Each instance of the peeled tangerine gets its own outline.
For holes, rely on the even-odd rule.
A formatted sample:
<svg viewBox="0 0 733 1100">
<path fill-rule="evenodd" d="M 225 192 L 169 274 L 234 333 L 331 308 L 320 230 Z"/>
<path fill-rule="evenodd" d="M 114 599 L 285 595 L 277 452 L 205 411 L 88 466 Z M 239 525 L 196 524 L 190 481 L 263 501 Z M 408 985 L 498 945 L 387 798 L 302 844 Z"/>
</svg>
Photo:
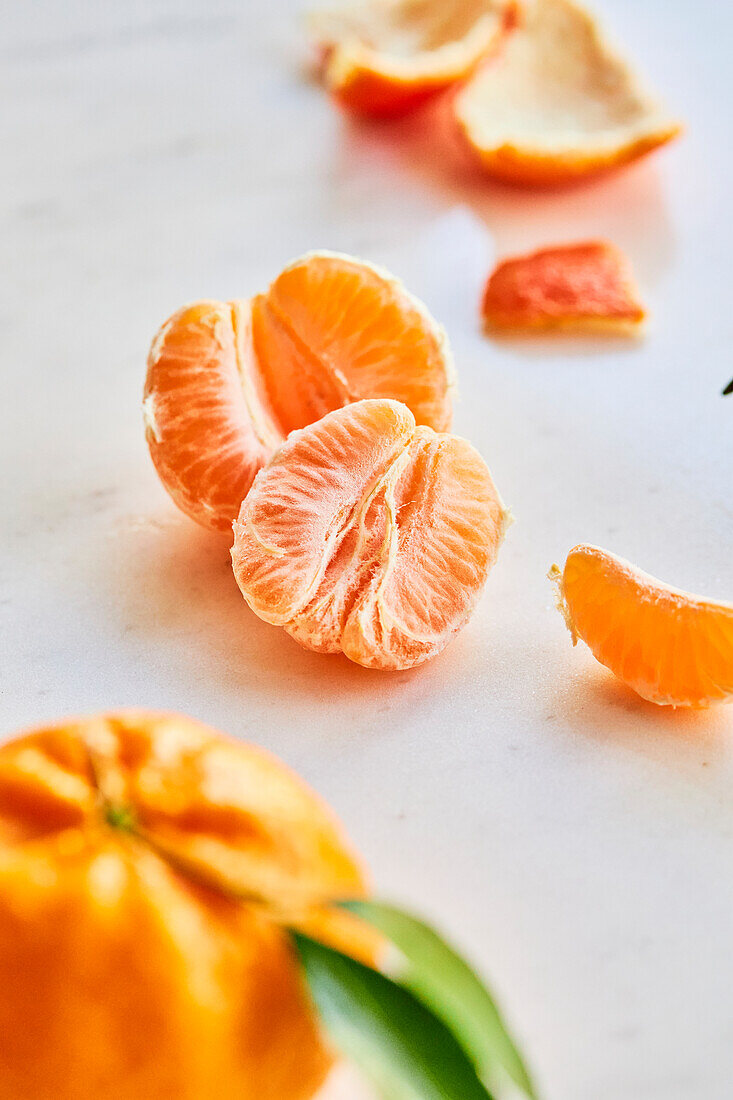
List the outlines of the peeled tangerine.
<svg viewBox="0 0 733 1100">
<path fill-rule="evenodd" d="M 394 115 L 413 108 L 465 76 L 483 59 L 495 50 L 516 17 L 516 0 L 346 0 L 336 6 L 313 13 L 310 26 L 323 55 L 325 84 L 347 109 L 373 115 Z"/>
<path fill-rule="evenodd" d="M 631 332 L 639 328 L 646 316 L 639 298 L 628 262 L 620 250 L 607 242 L 596 241 L 546 248 L 527 255 L 504 260 L 496 268 L 487 282 L 482 303 L 482 314 L 488 330 L 498 332 L 597 331 L 610 333 Z"/>
<path fill-rule="evenodd" d="M 562 572 L 554 565 L 550 575 L 560 585 L 560 606 L 576 644 L 578 637 L 587 643 L 596 658 L 642 697 L 657 704 L 699 707 L 730 700 L 733 695 L 733 604 L 713 602 L 670 587 L 606 551 L 593 546 L 579 545 L 570 552 Z"/>
<path fill-rule="evenodd" d="M 521 184 L 560 184 L 624 164 L 674 138 L 681 131 L 678 123 L 668 117 L 644 91 L 629 66 L 608 47 L 597 24 L 585 9 L 569 0 L 527 0 L 521 26 L 510 36 L 500 57 L 480 69 L 457 98 L 455 109 L 460 130 L 488 173 L 503 180 Z"/>
<path fill-rule="evenodd" d="M 334 412 L 309 427 L 293 433 L 258 476 L 235 525 L 232 558 L 236 580 L 250 608 L 265 621 L 284 627 L 303 646 L 324 653 L 340 652 L 361 665 L 381 669 L 406 669 L 438 654 L 469 618 L 502 541 L 508 517 L 484 461 L 466 441 L 419 425 L 405 405 L 389 400 L 364 400 Z"/>
<path fill-rule="evenodd" d="M 0 747 L 0 1100 L 83 1100 L 222 1100 L 307 1100 L 317 1092 L 330 1066 L 283 924 L 293 924 L 369 962 L 375 947 L 343 912 L 319 907 L 334 899 L 363 894 L 364 880 L 335 820 L 314 793 L 276 759 L 180 715 L 132 711 L 61 723 L 31 732 Z"/>
<path fill-rule="evenodd" d="M 204 526 L 229 531 L 255 476 L 292 429 L 301 428 L 333 410 L 364 397 L 391 397 L 407 404 L 418 423 L 442 432 L 451 422 L 452 361 L 445 334 L 422 305 L 396 279 L 376 267 L 340 254 L 321 252 L 307 254 L 284 269 L 265 294 L 234 302 L 201 301 L 177 311 L 161 328 L 150 349 L 143 407 L 147 442 L 161 480 L 178 507 Z"/>
</svg>

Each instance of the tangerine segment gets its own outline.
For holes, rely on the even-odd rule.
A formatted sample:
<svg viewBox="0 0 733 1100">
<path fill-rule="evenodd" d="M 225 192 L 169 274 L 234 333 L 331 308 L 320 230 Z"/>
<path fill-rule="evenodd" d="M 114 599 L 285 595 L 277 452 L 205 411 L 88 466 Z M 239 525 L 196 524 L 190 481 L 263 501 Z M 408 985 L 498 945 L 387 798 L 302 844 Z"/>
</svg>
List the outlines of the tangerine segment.
<svg viewBox="0 0 733 1100">
<path fill-rule="evenodd" d="M 324 653 L 344 652 L 350 659 L 364 666 L 385 669 L 410 668 L 436 655 L 467 621 L 498 553 L 508 517 L 482 458 L 466 441 L 417 425 L 409 409 L 395 401 L 374 399 L 350 404 L 291 436 L 258 475 L 236 522 L 232 558 L 236 579 L 249 606 L 264 620 L 283 627 L 305 647 Z"/>
<path fill-rule="evenodd" d="M 403 284 L 384 270 L 342 254 L 321 252 L 311 253 L 289 265 L 272 284 L 267 294 L 253 299 L 253 332 L 256 357 L 284 434 L 302 427 L 346 403 L 368 397 L 388 397 L 406 404 L 418 422 L 442 432 L 451 422 L 452 358 L 444 330 L 435 322 L 424 305 L 407 291 Z"/>
<path fill-rule="evenodd" d="M 72 1100 L 99 1095 L 115 1100 L 213 1099 L 234 1094 L 250 1100 L 306 1100 L 318 1090 L 330 1064 L 280 920 L 285 919 L 324 932 L 344 949 L 368 959 L 372 950 L 355 924 L 322 924 L 318 906 L 326 900 L 363 892 L 363 878 L 335 820 L 314 794 L 274 758 L 177 715 L 129 712 L 60 724 L 30 733 L 0 749 L 0 1099 Z"/>
<path fill-rule="evenodd" d="M 162 482 L 180 509 L 205 526 L 228 531 L 258 470 L 289 433 L 354 400 L 371 396 L 391 396 L 408 404 L 418 421 L 442 431 L 451 424 L 452 360 L 446 336 L 422 304 L 388 273 L 346 256 L 323 252 L 306 255 L 286 268 L 267 291 L 248 302 L 203 301 L 181 309 L 169 319 L 154 339 L 149 356 L 143 406 L 147 441 Z"/>
<path fill-rule="evenodd" d="M 603 549 L 581 544 L 570 551 L 562 573 L 554 565 L 550 576 L 559 583 L 561 606 L 575 643 L 578 637 L 587 643 L 596 658 L 646 700 L 659 704 L 700 707 L 730 699 L 733 695 L 733 604 L 713 602 L 666 585 Z"/>
<path fill-rule="evenodd" d="M 255 475 L 283 436 L 262 394 L 251 349 L 251 325 L 249 304 L 202 301 L 178 310 L 157 333 L 149 353 L 143 407 L 146 438 L 158 474 L 175 503 L 188 515 L 205 526 L 227 529 Z"/>
<path fill-rule="evenodd" d="M 487 329 L 500 332 L 532 332 L 558 330 L 621 332 L 637 329 L 645 319 L 645 310 L 639 299 L 628 262 L 621 251 L 607 242 L 597 241 L 548 248 L 502 261 L 491 274 L 485 288 L 482 304 L 482 313 Z"/>
<path fill-rule="evenodd" d="M 324 77 L 326 85 L 342 105 L 357 112 L 380 116 L 394 115 L 406 112 L 469 74 L 479 62 L 495 50 L 515 20 L 517 7 L 514 0 L 391 0 L 347 0 L 336 7 L 312 13 L 311 27 L 324 59 Z"/>
<path fill-rule="evenodd" d="M 627 163 L 677 136 L 681 128 L 647 95 L 629 66 L 608 47 L 596 22 L 584 8 L 570 0 L 529 0 L 521 27 L 510 37 L 499 59 L 483 67 L 469 82 L 455 102 L 456 118 L 462 134 L 488 173 L 506 181 L 529 185 L 558 185 Z"/>
</svg>

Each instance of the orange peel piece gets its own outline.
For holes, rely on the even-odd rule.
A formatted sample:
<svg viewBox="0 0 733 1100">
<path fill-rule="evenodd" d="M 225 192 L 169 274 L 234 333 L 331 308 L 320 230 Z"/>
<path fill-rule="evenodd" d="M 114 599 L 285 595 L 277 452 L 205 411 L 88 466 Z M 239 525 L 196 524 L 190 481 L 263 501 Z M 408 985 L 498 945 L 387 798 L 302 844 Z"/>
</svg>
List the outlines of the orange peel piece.
<svg viewBox="0 0 733 1100">
<path fill-rule="evenodd" d="M 507 30 L 516 20 L 517 5 L 514 0 L 388 0 L 349 0 L 337 6 L 312 13 L 310 22 L 312 33 L 322 53 L 324 83 L 342 105 L 357 112 L 374 115 L 394 115 L 410 110 L 467 75 L 497 48 Z"/>
<path fill-rule="evenodd" d="M 559 587 L 559 607 L 572 634 L 574 645 L 580 637 L 589 647 L 597 660 L 646 700 L 659 705 L 705 707 L 712 703 L 729 701 L 733 696 L 733 605 L 699 597 L 667 585 L 607 551 L 591 545 L 579 545 L 570 551 L 562 571 L 555 564 L 548 575 Z"/>
<path fill-rule="evenodd" d="M 525 10 L 521 26 L 510 36 L 500 57 L 480 69 L 456 99 L 455 114 L 461 133 L 488 173 L 507 182 L 528 185 L 559 185 L 625 164 L 676 137 L 682 128 L 645 92 L 629 65 L 609 48 L 597 23 L 585 9 L 569 0 L 531 0 Z"/>
<path fill-rule="evenodd" d="M 628 262 L 620 250 L 608 242 L 591 241 L 542 249 L 527 255 L 506 259 L 499 263 L 488 279 L 482 301 L 482 314 L 487 331 L 496 332 L 516 332 L 583 331 L 615 333 L 633 333 L 641 327 L 646 315 L 638 294 Z"/>
</svg>

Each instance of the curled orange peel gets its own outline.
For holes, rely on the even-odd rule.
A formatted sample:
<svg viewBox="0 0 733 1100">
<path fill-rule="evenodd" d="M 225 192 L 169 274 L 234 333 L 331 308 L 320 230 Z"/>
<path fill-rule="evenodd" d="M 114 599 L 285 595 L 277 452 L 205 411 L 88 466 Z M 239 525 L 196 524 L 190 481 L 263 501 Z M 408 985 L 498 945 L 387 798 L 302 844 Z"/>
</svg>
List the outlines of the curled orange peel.
<svg viewBox="0 0 733 1100">
<path fill-rule="evenodd" d="M 569 0 L 528 0 L 520 25 L 508 39 L 500 57 L 480 68 L 457 97 L 454 108 L 459 131 L 488 174 L 508 182 L 524 185 L 560 185 L 622 165 L 677 137 L 682 128 L 648 95 L 630 66 L 609 47 L 598 24 L 583 7 Z"/>
<path fill-rule="evenodd" d="M 342 106 L 359 113 L 381 116 L 400 114 L 418 106 L 432 96 L 467 76 L 499 46 L 506 32 L 516 20 L 519 9 L 515 0 L 395 0 L 352 0 L 312 13 L 309 21 L 312 35 L 320 50 L 325 84 Z"/>
</svg>

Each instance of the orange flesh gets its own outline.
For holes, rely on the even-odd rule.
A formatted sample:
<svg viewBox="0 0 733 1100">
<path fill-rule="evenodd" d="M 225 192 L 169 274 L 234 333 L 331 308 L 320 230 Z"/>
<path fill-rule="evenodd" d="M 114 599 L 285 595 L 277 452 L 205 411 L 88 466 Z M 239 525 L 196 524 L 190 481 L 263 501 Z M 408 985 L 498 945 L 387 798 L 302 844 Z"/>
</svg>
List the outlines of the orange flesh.
<svg viewBox="0 0 733 1100">
<path fill-rule="evenodd" d="M 417 425 L 406 406 L 387 400 L 367 400 L 343 408 L 289 438 L 257 478 L 236 522 L 232 557 L 236 579 L 250 607 L 264 620 L 283 627 L 304 646 L 326 654 L 342 651 L 352 660 L 367 667 L 395 669 L 412 667 L 438 654 L 468 619 L 497 554 L 507 522 L 506 513 L 483 460 L 467 442 Z"/>
<path fill-rule="evenodd" d="M 584 329 L 623 331 L 639 326 L 645 317 L 626 259 L 616 247 L 606 242 L 596 241 L 543 249 L 530 254 L 502 261 L 490 276 L 485 288 L 482 304 L 482 314 L 488 329 L 496 331 L 538 331 Z"/>
<path fill-rule="evenodd" d="M 733 698 L 733 604 L 713 602 L 667 586 L 619 558 L 597 547 L 581 545 L 570 551 L 562 575 L 556 567 L 553 572 L 560 585 L 564 612 L 572 633 L 587 643 L 596 658 L 642 697 L 657 704 L 699 707 Z"/>
<path fill-rule="evenodd" d="M 418 422 L 442 430 L 449 426 L 451 415 L 451 360 L 444 334 L 421 305 L 387 274 L 347 257 L 323 253 L 309 255 L 289 266 L 265 293 L 247 302 L 201 302 L 177 312 L 163 327 L 151 347 L 144 399 L 146 435 L 153 460 L 164 485 L 180 508 L 204 526 L 229 530 L 255 475 L 291 430 L 307 425 L 333 409 L 366 396 L 390 396 L 409 404 Z"/>
<path fill-rule="evenodd" d="M 290 914 L 291 919 L 367 960 L 373 949 L 353 923 L 319 915 L 323 901 L 364 892 L 362 876 L 330 814 L 317 798 L 275 759 L 179 716 L 128 712 L 41 729 L 0 747 L 0 1099 L 73 1100 L 100 1095 L 107 1100 L 214 1100 L 235 1094 L 249 1100 L 306 1100 L 316 1092 L 330 1067 L 286 938 L 273 914 Z"/>
</svg>

